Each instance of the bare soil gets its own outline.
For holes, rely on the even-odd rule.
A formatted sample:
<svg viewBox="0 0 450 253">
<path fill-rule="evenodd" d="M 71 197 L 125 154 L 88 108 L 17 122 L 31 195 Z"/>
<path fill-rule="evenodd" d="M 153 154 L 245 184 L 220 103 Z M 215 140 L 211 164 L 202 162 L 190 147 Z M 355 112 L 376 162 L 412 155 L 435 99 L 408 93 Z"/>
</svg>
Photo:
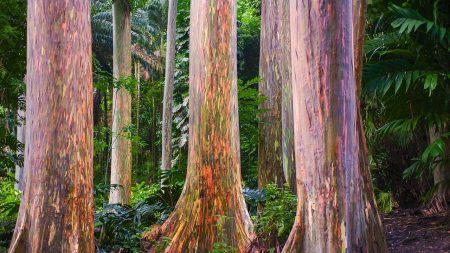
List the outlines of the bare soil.
<svg viewBox="0 0 450 253">
<path fill-rule="evenodd" d="M 434 214 L 428 213 L 425 211 L 415 209 L 405 210 L 395 211 L 393 214 L 384 216 L 383 219 L 384 230 L 390 253 L 433 253 L 450 252 L 450 211 Z"/>
</svg>

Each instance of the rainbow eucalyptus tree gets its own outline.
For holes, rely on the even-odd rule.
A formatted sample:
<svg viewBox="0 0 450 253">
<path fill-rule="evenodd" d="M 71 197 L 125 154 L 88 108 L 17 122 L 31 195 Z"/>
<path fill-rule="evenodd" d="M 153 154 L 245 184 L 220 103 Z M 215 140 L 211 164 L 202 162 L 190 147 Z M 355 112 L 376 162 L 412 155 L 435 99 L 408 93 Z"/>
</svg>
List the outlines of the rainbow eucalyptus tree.
<svg viewBox="0 0 450 253">
<path fill-rule="evenodd" d="M 164 252 L 210 252 L 218 243 L 222 243 L 241 252 L 243 252 L 251 240 L 252 225 L 241 190 L 239 129 L 238 124 L 236 46 L 236 0 L 197 0 L 191 2 L 190 65 L 189 108 L 189 141 L 187 174 L 185 186 L 173 213 L 162 226 L 154 228 L 143 236 L 149 242 L 170 237 L 170 241 Z M 150 251 L 155 251 L 155 244 Z"/>
<path fill-rule="evenodd" d="M 161 170 L 166 171 L 170 170 L 172 166 L 172 114 L 173 100 L 174 78 L 175 61 L 176 41 L 176 28 L 177 6 L 177 0 L 169 0 L 167 33 L 167 49 L 166 56 L 165 79 L 164 91 L 162 129 L 162 155 Z M 160 185 L 165 186 L 165 180 L 162 180 Z"/>
<path fill-rule="evenodd" d="M 129 204 L 131 195 L 131 152 L 131 142 L 127 135 L 126 127 L 131 124 L 131 93 L 124 87 L 114 88 L 113 94 L 112 133 L 111 164 L 111 185 L 116 185 L 111 190 L 109 198 L 109 203 L 114 204 Z M 131 27 L 130 23 L 131 11 L 129 0 L 115 0 L 113 4 L 113 77 L 117 80 L 131 76 Z"/>
<path fill-rule="evenodd" d="M 55 1 L 38 1 L 28 0 L 27 38 L 26 113 L 25 159 L 26 183 L 20 207 L 19 215 L 9 252 L 82 252 L 91 253 L 95 252 L 94 235 L 93 170 L 93 120 L 91 35 L 90 28 L 90 2 L 77 0 Z"/>
<path fill-rule="evenodd" d="M 333 1 L 329 0 L 293 0 L 291 4 L 291 38 L 293 107 L 294 127 L 295 136 L 298 207 L 295 223 L 283 252 L 388 252 L 382 231 L 381 224 L 373 198 L 373 193 L 365 153 L 364 135 L 358 111 L 357 86 L 354 65 L 353 25 L 360 26 L 353 23 L 352 0 Z"/>
<path fill-rule="evenodd" d="M 261 80 L 259 86 L 259 92 L 267 98 L 262 105 L 263 109 L 268 110 L 261 114 L 260 132 L 258 152 L 258 184 L 260 188 L 264 187 L 267 183 L 275 183 L 281 186 L 285 181 L 294 188 L 295 180 L 295 174 L 293 168 L 293 142 L 292 109 L 291 91 L 290 62 L 289 13 L 289 1 L 285 0 L 263 0 L 261 3 L 261 27 L 260 50 L 260 74 Z"/>
</svg>

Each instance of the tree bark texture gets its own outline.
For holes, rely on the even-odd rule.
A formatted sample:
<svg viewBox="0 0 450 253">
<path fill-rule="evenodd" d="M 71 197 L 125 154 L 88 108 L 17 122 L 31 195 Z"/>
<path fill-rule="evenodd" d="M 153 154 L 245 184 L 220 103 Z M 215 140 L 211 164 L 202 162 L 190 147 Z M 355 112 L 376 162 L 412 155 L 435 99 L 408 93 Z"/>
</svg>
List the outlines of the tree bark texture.
<svg viewBox="0 0 450 253">
<path fill-rule="evenodd" d="M 241 187 L 240 152 L 237 99 L 236 30 L 236 0 L 198 0 L 191 2 L 190 66 L 189 137 L 189 143 L 187 177 L 184 189 L 174 211 L 166 222 L 160 227 L 155 227 L 143 237 L 150 241 L 160 238 L 167 237 L 171 240 L 164 252 L 211 252 L 215 243 L 221 242 L 243 253 L 251 240 L 252 225 L 243 196 Z M 155 251 L 154 245 L 150 251 Z"/>
<path fill-rule="evenodd" d="M 26 126 L 25 123 L 25 111 L 18 109 L 17 113 L 18 117 L 17 134 L 17 141 L 21 143 L 25 143 Z M 15 189 L 18 191 L 23 192 L 25 184 L 24 180 L 25 178 L 23 166 L 17 165 L 16 164 L 15 171 Z M 23 152 L 17 151 L 17 155 L 23 155 Z M 23 98 L 23 96 L 20 97 Z"/>
<path fill-rule="evenodd" d="M 283 174 L 282 145 L 282 101 L 282 91 L 285 84 L 290 83 L 289 61 L 287 61 L 288 55 L 286 54 L 289 43 L 285 43 L 288 38 L 288 9 L 288 2 L 284 0 L 263 0 L 261 3 L 261 27 L 260 50 L 260 75 L 259 92 L 267 98 L 261 106 L 264 111 L 260 116 L 260 131 L 258 151 L 258 186 L 261 188 L 270 183 L 276 183 L 279 187 L 286 181 Z"/>
<path fill-rule="evenodd" d="M 109 204 L 129 204 L 131 195 L 131 158 L 131 142 L 126 131 L 124 129 L 131 124 L 131 94 L 124 87 L 114 88 L 113 95 L 113 111 L 112 134 L 111 163 L 111 185 L 115 185 L 119 187 L 113 187 L 110 192 Z M 130 19 L 131 17 L 129 0 L 115 0 L 113 4 L 113 74 L 115 79 L 125 78 L 131 76 L 131 28 Z"/>
<path fill-rule="evenodd" d="M 298 208 L 295 223 L 283 252 L 387 252 L 379 217 L 372 216 L 376 207 L 366 196 L 373 196 L 371 185 L 367 185 L 360 158 L 361 144 L 360 138 L 361 130 L 358 125 L 358 116 L 354 62 L 352 8 L 352 0 L 333 1 L 329 0 L 296 0 L 291 2 L 291 50 L 292 60 L 294 128 L 297 181 Z"/>
<path fill-rule="evenodd" d="M 26 184 L 22 199 L 18 218 L 9 252 L 83 252 L 90 253 L 95 251 L 94 236 L 93 172 L 93 119 L 91 34 L 90 23 L 90 2 L 77 0 L 55 1 L 38 1 L 28 0 L 27 39 L 27 74 L 26 115 L 27 123 L 25 157 Z"/>
<path fill-rule="evenodd" d="M 379 252 L 387 252 L 387 244 L 384 237 L 383 229 L 375 198 L 371 174 L 368 157 L 368 152 L 361 111 L 361 96 L 364 52 L 363 51 L 364 46 L 367 0 L 353 0 L 353 7 L 352 11 L 353 15 L 353 32 L 354 64 L 356 89 L 357 109 L 357 124 L 360 150 L 358 156 L 360 173 L 361 173 L 363 180 L 362 186 L 363 188 L 362 192 L 364 200 L 367 203 L 365 208 L 367 224 L 366 231 L 365 231 L 367 240 L 372 240 L 368 243 L 377 247 L 369 250 Z"/>
<path fill-rule="evenodd" d="M 172 166 L 172 114 L 173 100 L 174 78 L 175 61 L 176 41 L 176 28 L 177 6 L 177 0 L 169 0 L 167 35 L 166 66 L 165 64 L 165 83 L 164 88 L 163 109 L 162 132 L 162 155 L 161 170 L 166 171 L 170 170 Z M 161 182 L 162 188 L 165 185 L 164 178 Z"/>
</svg>

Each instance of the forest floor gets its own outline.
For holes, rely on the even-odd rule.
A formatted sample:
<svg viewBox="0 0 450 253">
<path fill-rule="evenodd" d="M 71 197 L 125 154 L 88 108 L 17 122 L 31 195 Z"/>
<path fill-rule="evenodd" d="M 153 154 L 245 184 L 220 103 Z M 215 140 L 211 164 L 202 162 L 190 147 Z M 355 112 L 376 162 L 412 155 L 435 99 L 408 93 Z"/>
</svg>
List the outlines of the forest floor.
<svg viewBox="0 0 450 253">
<path fill-rule="evenodd" d="M 383 219 L 384 230 L 390 253 L 433 253 L 450 252 L 450 211 L 437 214 L 425 214 L 417 210 L 400 210 L 388 215 L 384 216 Z"/>
</svg>

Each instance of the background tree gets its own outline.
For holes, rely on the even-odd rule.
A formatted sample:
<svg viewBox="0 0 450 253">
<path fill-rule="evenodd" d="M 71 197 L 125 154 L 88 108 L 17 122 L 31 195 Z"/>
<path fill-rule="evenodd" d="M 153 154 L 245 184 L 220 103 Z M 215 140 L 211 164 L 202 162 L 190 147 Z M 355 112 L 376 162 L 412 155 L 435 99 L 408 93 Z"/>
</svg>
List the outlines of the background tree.
<svg viewBox="0 0 450 253">
<path fill-rule="evenodd" d="M 171 169 L 172 165 L 172 116 L 173 98 L 174 80 L 175 60 L 176 38 L 176 28 L 177 6 L 178 0 L 169 0 L 168 22 L 167 29 L 167 40 L 165 80 L 164 89 L 163 112 L 162 135 L 162 155 L 161 168 L 163 172 Z M 164 182 L 162 181 L 162 186 L 164 186 Z"/>
<path fill-rule="evenodd" d="M 285 252 L 307 251 L 312 252 L 346 251 L 353 252 L 388 252 L 381 228 L 374 234 L 372 229 L 366 229 L 374 226 L 381 227 L 381 221 L 368 215 L 366 209 L 377 208 L 366 201 L 366 195 L 372 194 L 366 184 L 359 159 L 360 143 L 358 120 L 355 76 L 353 66 L 353 45 L 352 22 L 352 1 L 348 0 L 337 2 L 324 0 L 320 1 L 299 0 L 291 2 L 291 47 L 293 79 L 293 96 L 294 126 L 296 149 L 296 160 L 298 207 L 296 221 L 284 249 Z"/>
<path fill-rule="evenodd" d="M 91 53 L 90 14 L 89 1 L 70 1 L 47 3 L 36 1 L 28 1 L 27 93 L 27 123 L 25 159 L 25 170 L 34 173 L 26 173 L 27 177 L 25 189 L 21 204 L 19 216 L 9 252 L 46 252 L 71 251 L 94 252 L 93 208 L 92 145 L 92 76 Z"/>
<path fill-rule="evenodd" d="M 265 111 L 260 116 L 260 134 L 258 150 L 258 186 L 261 188 L 270 183 L 275 183 L 280 186 L 286 181 L 283 172 L 282 149 L 282 97 L 283 83 L 289 82 L 289 74 L 288 67 L 289 61 L 285 61 L 288 56 L 284 53 L 287 39 L 287 20 L 289 16 L 286 13 L 288 9 L 284 1 L 263 0 L 261 4 L 261 34 L 260 51 L 260 77 L 259 90 L 261 94 L 267 98 L 261 106 Z"/>
<path fill-rule="evenodd" d="M 250 242 L 251 223 L 241 191 L 241 186 L 237 98 L 236 53 L 236 2 L 232 0 L 213 1 L 209 0 L 191 1 L 191 17 L 190 62 L 189 143 L 189 156 L 186 183 L 182 194 L 173 212 L 166 222 L 160 227 L 155 227 L 144 236 L 149 241 L 164 238 L 172 238 L 165 251 L 173 252 L 207 252 L 220 245 L 236 249 L 242 253 Z"/>
<path fill-rule="evenodd" d="M 131 96 L 127 88 L 119 83 L 119 87 L 115 88 L 113 94 L 113 112 L 111 160 L 111 184 L 116 186 L 111 189 L 109 201 L 112 204 L 118 203 L 123 204 L 129 204 L 131 192 L 131 141 L 126 128 L 131 124 Z M 116 81 L 123 80 L 131 75 L 131 27 L 130 23 L 131 11 L 131 7 L 128 0 L 115 0 L 113 6 L 113 74 Z"/>
</svg>

